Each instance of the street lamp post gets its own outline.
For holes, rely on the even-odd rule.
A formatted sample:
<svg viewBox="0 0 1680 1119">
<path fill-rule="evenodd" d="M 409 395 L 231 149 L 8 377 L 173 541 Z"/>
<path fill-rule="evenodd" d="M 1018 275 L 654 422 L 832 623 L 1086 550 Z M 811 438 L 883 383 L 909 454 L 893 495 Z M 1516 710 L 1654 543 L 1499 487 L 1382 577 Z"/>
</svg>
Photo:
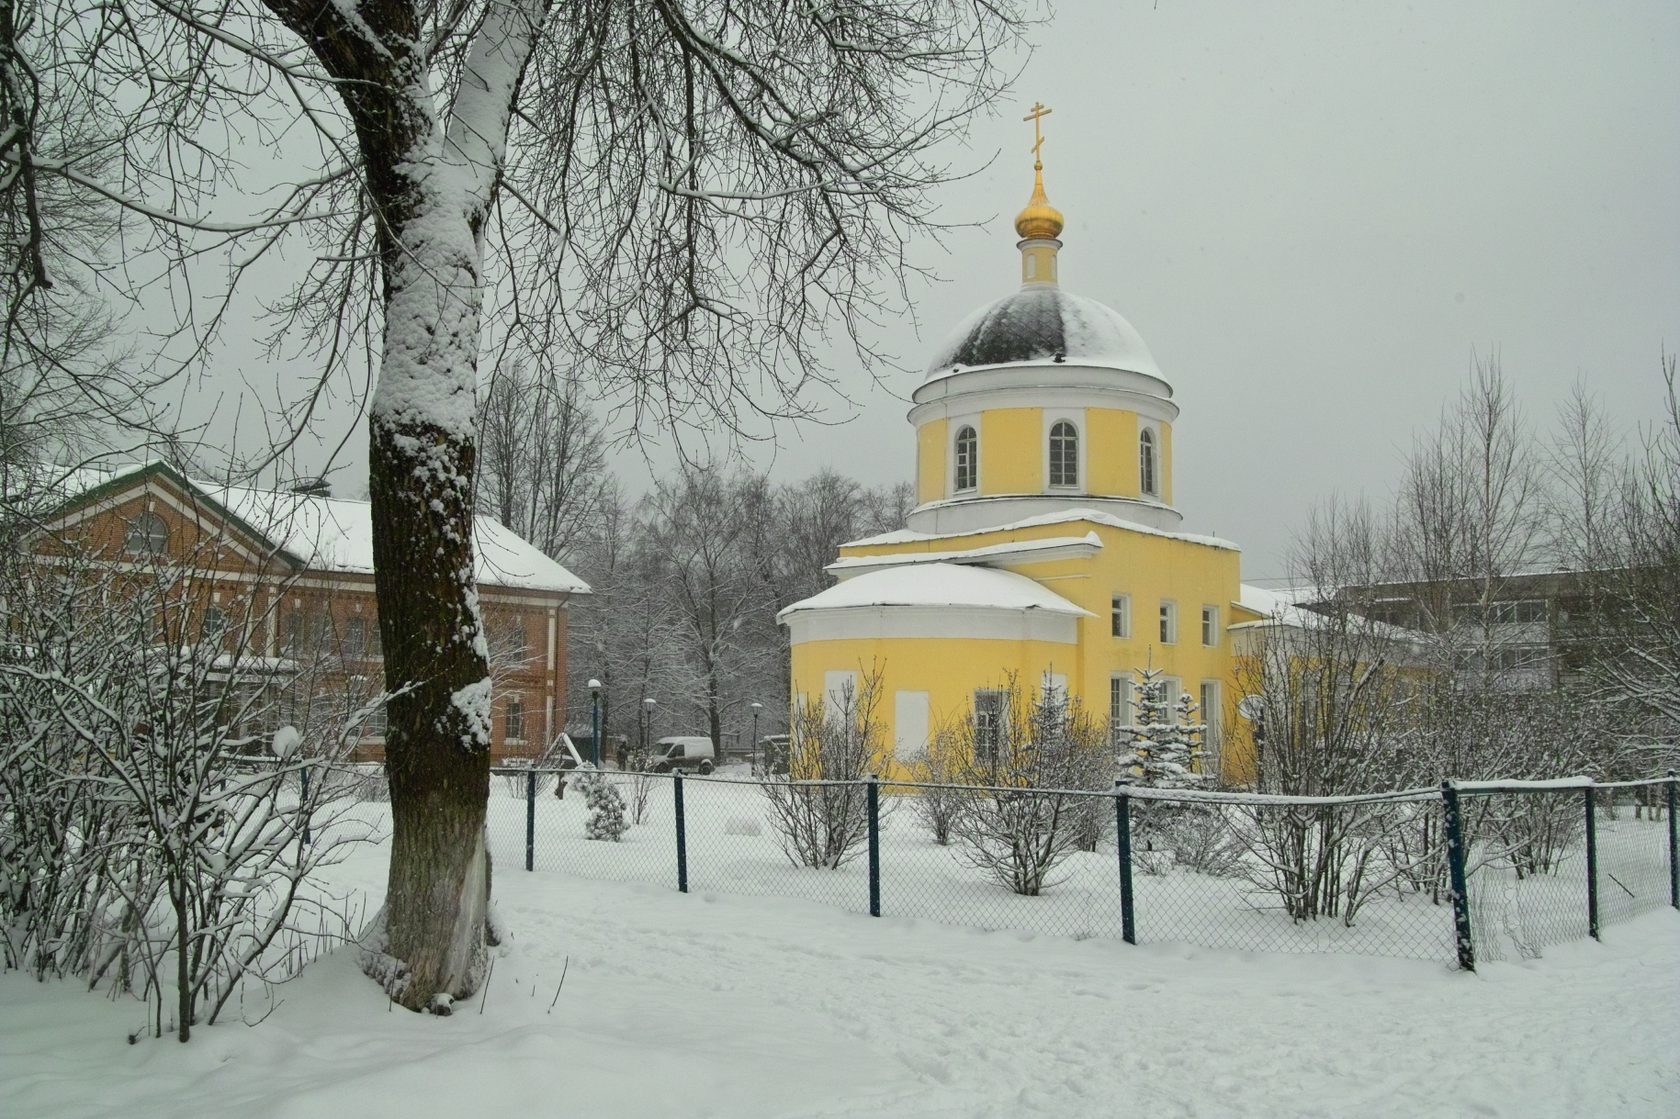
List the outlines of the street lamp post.
<svg viewBox="0 0 1680 1119">
<path fill-rule="evenodd" d="M 601 759 L 600 745 L 601 731 L 601 721 L 600 698 L 602 685 L 599 679 L 591 678 L 587 685 L 590 689 L 592 700 L 592 762 L 596 769 L 600 769 Z"/>
<path fill-rule="evenodd" d="M 649 739 L 651 735 L 651 725 L 656 704 L 656 700 L 650 696 L 643 700 L 644 708 L 644 720 L 642 732 L 642 754 L 646 757 L 649 747 Z"/>
<path fill-rule="evenodd" d="M 752 727 L 751 756 L 756 762 L 758 758 L 759 748 L 758 723 L 760 713 L 762 709 L 762 703 L 755 701 L 750 704 L 752 715 Z M 763 773 L 764 769 L 760 768 L 758 772 Z"/>
</svg>

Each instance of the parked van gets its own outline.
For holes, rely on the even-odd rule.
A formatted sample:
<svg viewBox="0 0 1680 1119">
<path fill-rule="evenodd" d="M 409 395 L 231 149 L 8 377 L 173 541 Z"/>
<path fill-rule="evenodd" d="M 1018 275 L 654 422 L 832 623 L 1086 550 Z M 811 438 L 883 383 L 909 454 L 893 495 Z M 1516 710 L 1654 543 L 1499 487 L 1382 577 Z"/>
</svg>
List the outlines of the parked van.
<svg viewBox="0 0 1680 1119">
<path fill-rule="evenodd" d="M 667 772 L 674 769 L 686 769 L 696 771 L 702 775 L 712 773 L 716 764 L 716 751 L 712 739 L 704 736 L 668 736 L 657 741 L 650 751 L 647 761 L 648 769 L 654 772 Z"/>
</svg>

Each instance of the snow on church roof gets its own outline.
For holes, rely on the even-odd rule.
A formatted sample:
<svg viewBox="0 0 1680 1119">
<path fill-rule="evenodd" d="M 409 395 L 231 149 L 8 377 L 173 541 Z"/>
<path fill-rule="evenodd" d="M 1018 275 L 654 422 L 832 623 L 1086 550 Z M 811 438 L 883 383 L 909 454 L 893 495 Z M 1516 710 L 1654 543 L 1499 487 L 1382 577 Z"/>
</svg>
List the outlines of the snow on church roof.
<svg viewBox="0 0 1680 1119">
<path fill-rule="evenodd" d="M 1047 284 L 1031 284 L 969 314 L 940 346 L 927 366 L 929 381 L 962 369 L 1017 363 L 1056 361 L 1079 365 L 1118 368 L 1165 380 L 1138 331 L 1120 313 L 1101 303 Z"/>
<path fill-rule="evenodd" d="M 1021 611 L 1036 610 L 1073 616 L 1093 615 L 1025 576 L 991 568 L 939 563 L 899 567 L 858 575 L 783 609 L 778 615 L 778 622 L 799 611 L 880 607 L 948 607 Z"/>
<path fill-rule="evenodd" d="M 1150 527 L 1090 508 L 1076 508 L 1043 514 L 999 525 L 948 533 L 922 533 L 907 529 L 895 530 L 845 543 L 840 547 L 855 547 L 898 544 L 940 540 L 953 540 L 965 537 L 1043 526 L 1083 521 L 1109 527 L 1235 551 L 1242 550 L 1236 543 L 1213 536 L 1173 532 Z"/>
<path fill-rule="evenodd" d="M 853 572 L 918 563 L 934 563 L 1041 562 L 1062 558 L 1069 553 L 1088 553 L 1103 546 L 1100 538 L 1092 531 L 1081 536 L 1073 537 L 1055 537 L 1002 543 L 973 548 L 927 552 L 903 552 L 841 558 L 825 567 L 826 571 L 845 577 Z"/>
</svg>

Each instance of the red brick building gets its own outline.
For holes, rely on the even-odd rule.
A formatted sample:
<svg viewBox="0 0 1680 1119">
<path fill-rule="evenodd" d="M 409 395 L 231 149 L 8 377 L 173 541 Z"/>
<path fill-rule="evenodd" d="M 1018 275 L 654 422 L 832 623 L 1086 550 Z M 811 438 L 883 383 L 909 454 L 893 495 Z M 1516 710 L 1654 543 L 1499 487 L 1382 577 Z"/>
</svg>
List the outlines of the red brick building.
<svg viewBox="0 0 1680 1119">
<path fill-rule="evenodd" d="M 160 462 L 84 474 L 74 495 L 44 520 L 33 550 L 48 564 L 78 556 L 114 572 L 185 571 L 170 627 L 173 639 L 218 641 L 249 682 L 257 667 L 276 700 L 259 704 L 270 729 L 283 722 L 302 726 L 316 712 L 357 712 L 384 688 L 368 502 L 331 497 L 321 490 L 275 491 L 195 481 Z M 475 524 L 478 591 L 489 640 L 493 681 L 493 758 L 539 757 L 564 726 L 567 605 L 572 596 L 590 592 L 583 581 L 495 520 L 481 514 Z M 356 757 L 372 761 L 383 756 L 384 713 L 374 704 L 349 733 Z"/>
</svg>

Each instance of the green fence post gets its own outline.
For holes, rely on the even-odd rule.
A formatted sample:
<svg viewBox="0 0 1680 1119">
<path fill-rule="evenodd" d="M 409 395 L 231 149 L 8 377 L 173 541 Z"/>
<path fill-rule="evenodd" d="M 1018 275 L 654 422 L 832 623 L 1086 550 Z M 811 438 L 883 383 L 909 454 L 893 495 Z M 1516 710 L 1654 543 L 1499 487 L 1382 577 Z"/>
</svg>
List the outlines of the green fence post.
<svg viewBox="0 0 1680 1119">
<path fill-rule="evenodd" d="M 867 777 L 866 792 L 869 884 L 869 910 L 872 917 L 881 917 L 881 890 L 879 834 L 879 783 L 877 775 L 872 774 Z"/>
<path fill-rule="evenodd" d="M 1598 858 L 1596 834 L 1596 814 L 1593 788 L 1589 786 L 1584 791 L 1585 809 L 1585 829 L 1587 874 L 1587 895 L 1589 934 L 1593 939 L 1600 939 L 1598 895 Z"/>
<path fill-rule="evenodd" d="M 1666 793 L 1668 821 L 1668 841 L 1671 899 L 1671 906 L 1680 910 L 1680 832 L 1676 825 L 1677 792 L 1680 788 L 1680 778 L 1672 768 L 1668 773 L 1668 783 Z"/>
<path fill-rule="evenodd" d="M 1458 793 L 1449 779 L 1441 783 L 1444 807 L 1448 857 L 1454 917 L 1457 959 L 1460 967 L 1468 971 L 1475 971 L 1465 865 L 1466 857 Z"/>
<path fill-rule="evenodd" d="M 1127 781 L 1118 778 L 1115 782 L 1116 795 L 1115 801 L 1117 840 L 1120 884 L 1122 927 L 1122 939 L 1129 944 L 1136 944 L 1134 900 L 1132 872 L 1129 796 L 1124 791 Z"/>
<path fill-rule="evenodd" d="M 678 882 L 679 892 L 688 892 L 688 876 L 683 774 L 678 770 L 673 773 Z"/>
<path fill-rule="evenodd" d="M 526 836 L 525 869 L 529 872 L 534 870 L 534 842 L 537 771 L 534 766 L 527 770 L 526 795 Z"/>
</svg>

